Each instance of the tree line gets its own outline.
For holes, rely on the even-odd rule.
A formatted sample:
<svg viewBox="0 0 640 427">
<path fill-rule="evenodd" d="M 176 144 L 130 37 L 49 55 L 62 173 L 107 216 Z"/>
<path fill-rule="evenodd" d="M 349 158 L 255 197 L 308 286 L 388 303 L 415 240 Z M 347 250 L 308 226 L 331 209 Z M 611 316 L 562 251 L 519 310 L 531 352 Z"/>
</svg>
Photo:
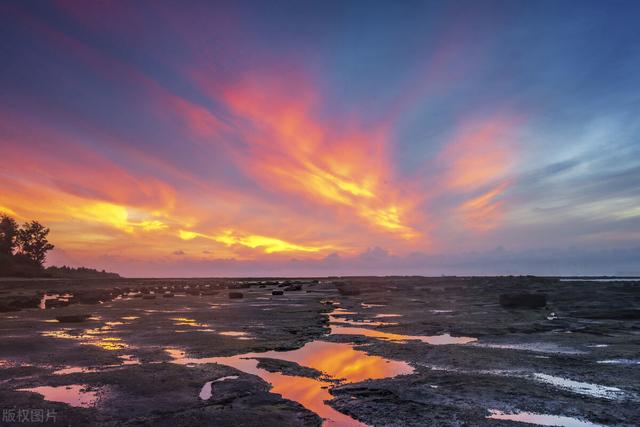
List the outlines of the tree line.
<svg viewBox="0 0 640 427">
<path fill-rule="evenodd" d="M 47 238 L 50 230 L 37 221 L 24 222 L 20 227 L 15 219 L 5 214 L 0 214 L 0 275 L 8 275 L 31 276 L 36 275 L 43 270 L 43 265 L 46 260 L 47 252 L 53 249 L 54 245 L 49 242 Z"/>
<path fill-rule="evenodd" d="M 75 268 L 64 266 L 60 267 L 50 266 L 45 269 L 44 265 L 48 251 L 54 249 L 54 245 L 49 242 L 47 238 L 50 230 L 36 221 L 26 222 L 20 226 L 15 219 L 5 214 L 0 213 L 0 277 L 14 276 L 27 277 L 53 277 L 76 278 L 119 278 L 119 274 L 82 267 Z"/>
<path fill-rule="evenodd" d="M 42 266 L 46 259 L 47 252 L 53 249 L 54 245 L 49 242 L 47 238 L 50 230 L 35 220 L 30 222 L 26 222 L 21 226 L 11 217 L 5 214 L 0 214 L 0 253 L 5 255 L 12 256 L 25 257 L 37 265 Z"/>
</svg>

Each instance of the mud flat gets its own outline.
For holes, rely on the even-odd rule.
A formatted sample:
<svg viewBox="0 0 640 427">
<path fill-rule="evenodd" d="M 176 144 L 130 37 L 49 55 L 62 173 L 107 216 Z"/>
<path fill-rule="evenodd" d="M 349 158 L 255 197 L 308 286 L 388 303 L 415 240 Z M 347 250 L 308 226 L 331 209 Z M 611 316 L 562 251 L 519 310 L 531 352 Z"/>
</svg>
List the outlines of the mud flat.
<svg viewBox="0 0 640 427">
<path fill-rule="evenodd" d="M 0 281 L 0 402 L 3 410 L 40 409 L 54 413 L 56 425 L 88 425 L 335 426 L 478 426 L 558 425 L 565 426 L 640 426 L 640 282 L 608 280 L 603 282 L 529 277 L 436 278 L 389 277 L 282 280 L 64 280 Z M 533 295 L 530 306 L 547 305 L 537 308 L 517 307 L 523 293 Z M 25 425 L 17 419 L 1 425 Z M 500 305 L 501 300 L 517 306 Z"/>
</svg>

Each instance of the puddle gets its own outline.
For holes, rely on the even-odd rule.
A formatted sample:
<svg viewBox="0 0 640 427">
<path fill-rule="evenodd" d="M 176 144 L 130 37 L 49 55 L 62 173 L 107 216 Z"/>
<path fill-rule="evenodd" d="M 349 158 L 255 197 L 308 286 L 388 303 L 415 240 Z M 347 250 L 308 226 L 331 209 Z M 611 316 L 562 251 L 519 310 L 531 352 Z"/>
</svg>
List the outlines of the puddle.
<svg viewBox="0 0 640 427">
<path fill-rule="evenodd" d="M 204 323 L 200 323 L 198 322 L 194 319 L 181 317 L 180 317 L 169 319 L 174 321 L 176 326 L 188 326 L 198 328 L 209 328 L 209 325 Z"/>
<path fill-rule="evenodd" d="M 218 382 L 229 380 L 237 379 L 239 377 L 234 375 L 235 376 L 226 376 L 213 381 L 209 381 L 204 384 L 199 394 L 200 399 L 203 400 L 207 400 L 211 398 L 212 396 L 212 384 Z"/>
<path fill-rule="evenodd" d="M 335 384 L 330 380 L 340 380 L 344 382 L 359 382 L 368 379 L 378 379 L 413 373 L 413 368 L 407 363 L 370 355 L 362 351 L 354 350 L 350 344 L 315 341 L 307 344 L 299 349 L 283 352 L 271 351 L 260 353 L 250 353 L 227 357 L 217 357 L 197 359 L 185 357 L 184 352 L 174 349 L 167 349 L 167 353 L 173 358 L 173 363 L 188 365 L 207 363 L 217 363 L 233 367 L 247 373 L 257 375 L 272 385 L 271 392 L 280 394 L 285 398 L 296 401 L 325 419 L 325 426 L 363 426 L 363 424 L 325 404 L 325 401 L 334 398 L 327 390 Z M 305 367 L 310 367 L 322 372 L 330 378 L 318 379 L 286 375 L 276 372 L 269 372 L 258 367 L 258 362 L 255 358 L 273 358 L 294 362 Z M 207 396 L 209 391 L 205 384 L 200 394 Z"/>
<path fill-rule="evenodd" d="M 397 334 L 380 331 L 372 329 L 352 327 L 346 327 L 331 325 L 331 334 L 360 335 L 392 341 L 401 342 L 416 340 L 429 344 L 434 345 L 465 344 L 473 342 L 477 340 L 476 338 L 468 337 L 456 337 L 446 334 L 431 336 L 417 336 Z"/>
<path fill-rule="evenodd" d="M 112 332 L 113 327 L 110 325 L 105 325 L 101 327 L 86 329 L 76 335 L 73 330 L 69 328 L 41 332 L 41 336 L 63 339 L 77 340 L 82 344 L 96 346 L 106 350 L 119 350 L 129 347 L 118 337 L 105 337 L 101 336 Z"/>
<path fill-rule="evenodd" d="M 542 414 L 527 412 L 507 413 L 497 410 L 490 410 L 490 415 L 485 418 L 489 419 L 504 420 L 547 426 L 574 427 L 605 427 L 605 426 L 576 418 L 554 415 Z"/>
<path fill-rule="evenodd" d="M 640 278 L 613 278 L 603 279 L 583 278 L 568 278 L 564 279 L 559 279 L 559 281 L 564 282 L 574 282 L 578 281 L 581 282 L 585 281 L 590 282 L 639 282 Z"/>
<path fill-rule="evenodd" d="M 640 365 L 640 359 L 610 359 L 608 360 L 603 360 L 597 361 L 597 363 L 602 364 L 610 364 L 631 365 Z"/>
<path fill-rule="evenodd" d="M 223 331 L 218 333 L 221 335 L 226 336 L 236 337 L 237 339 L 244 340 L 248 340 L 253 339 L 250 335 L 249 333 L 241 331 Z"/>
<path fill-rule="evenodd" d="M 329 316 L 330 323 L 346 324 L 358 326 L 386 326 L 395 325 L 399 324 L 395 322 L 385 322 L 369 320 L 368 319 L 362 320 L 352 320 L 335 318 L 334 316 Z"/>
<path fill-rule="evenodd" d="M 55 375 L 64 375 L 78 373 L 91 373 L 132 365 L 139 365 L 141 362 L 136 358 L 132 355 L 120 355 L 117 357 L 123 361 L 119 364 L 109 365 L 105 365 L 101 367 L 91 367 L 71 366 L 57 370 L 52 373 Z"/>
<path fill-rule="evenodd" d="M 502 349 L 515 350 L 528 351 L 540 353 L 561 354 L 573 354 L 571 355 L 585 354 L 586 353 L 572 348 L 562 347 L 552 343 L 547 343 L 537 342 L 535 343 L 512 344 L 488 343 L 475 343 L 471 345 L 480 347 L 489 348 Z"/>
<path fill-rule="evenodd" d="M 550 375 L 535 372 L 534 377 L 535 380 L 556 386 L 573 392 L 579 394 L 608 399 L 620 399 L 626 397 L 627 393 L 620 389 L 615 387 L 606 386 L 595 384 L 576 381 Z"/>
<path fill-rule="evenodd" d="M 387 305 L 381 304 L 373 304 L 361 303 L 361 306 L 366 309 L 377 307 L 384 307 Z"/>
<path fill-rule="evenodd" d="M 17 389 L 16 391 L 34 392 L 43 396 L 45 400 L 49 401 L 65 403 L 71 406 L 88 408 L 96 405 L 99 397 L 99 390 L 95 391 L 89 390 L 87 385 L 77 384 L 72 385 L 62 386 L 45 386 L 23 389 Z"/>
<path fill-rule="evenodd" d="M 448 334 L 437 335 L 433 336 L 417 336 L 398 334 L 380 331 L 373 329 L 357 327 L 336 325 L 335 323 L 347 324 L 361 326 L 372 326 L 393 325 L 398 323 L 367 321 L 360 321 L 341 319 L 336 318 L 336 316 L 351 314 L 356 314 L 337 307 L 332 312 L 328 314 L 331 330 L 330 334 L 360 335 L 392 341 L 401 342 L 416 340 L 429 344 L 434 345 L 465 344 L 477 341 L 477 338 L 467 337 L 454 337 Z"/>
</svg>

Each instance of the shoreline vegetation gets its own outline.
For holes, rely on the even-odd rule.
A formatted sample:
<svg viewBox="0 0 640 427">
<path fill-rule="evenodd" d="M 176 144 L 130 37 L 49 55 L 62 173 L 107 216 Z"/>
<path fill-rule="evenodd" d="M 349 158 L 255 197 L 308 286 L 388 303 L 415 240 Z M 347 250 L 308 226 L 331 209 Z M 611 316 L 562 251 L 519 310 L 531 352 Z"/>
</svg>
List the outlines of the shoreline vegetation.
<svg viewBox="0 0 640 427">
<path fill-rule="evenodd" d="M 55 266 L 43 267 L 48 252 L 55 247 L 47 239 L 50 230 L 37 221 L 26 222 L 20 227 L 15 219 L 5 214 L 0 214 L 0 277 L 33 278 L 120 278 L 119 274 L 83 267 L 76 268 L 65 266 L 59 267 Z"/>
</svg>

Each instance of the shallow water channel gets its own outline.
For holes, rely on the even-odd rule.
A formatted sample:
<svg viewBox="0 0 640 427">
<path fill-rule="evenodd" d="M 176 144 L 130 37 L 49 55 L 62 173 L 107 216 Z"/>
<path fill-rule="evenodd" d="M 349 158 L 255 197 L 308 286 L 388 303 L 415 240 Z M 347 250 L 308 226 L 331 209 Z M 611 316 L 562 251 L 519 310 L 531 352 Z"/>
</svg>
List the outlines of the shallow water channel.
<svg viewBox="0 0 640 427">
<path fill-rule="evenodd" d="M 414 373 L 413 367 L 406 362 L 391 360 L 355 349 L 352 344 L 315 340 L 298 349 L 284 352 L 272 351 L 257 353 L 249 353 L 226 357 L 190 358 L 180 349 L 166 349 L 174 364 L 189 365 L 215 363 L 230 366 L 247 373 L 259 376 L 272 385 L 272 392 L 280 394 L 285 398 L 298 402 L 324 419 L 324 425 L 363 426 L 364 424 L 330 407 L 324 402 L 333 398 L 328 390 L 338 384 L 354 383 L 370 379 L 379 379 Z M 443 344 L 463 344 L 475 340 L 468 337 L 452 337 L 447 334 L 435 336 L 412 336 L 382 332 L 367 327 L 380 326 L 384 322 L 363 322 L 343 319 L 338 316 L 353 314 L 338 307 L 328 315 L 331 325 L 331 334 L 362 335 L 385 340 L 400 341 L 417 340 L 434 345 Z M 317 378 L 303 376 L 287 375 L 277 372 L 270 372 L 258 366 L 260 358 L 269 358 L 290 362 L 294 362 L 303 367 L 312 368 L 323 373 Z M 200 396 L 208 398 L 215 397 L 216 381 L 210 381 L 204 384 Z M 339 325 L 348 323 L 348 327 Z"/>
</svg>

